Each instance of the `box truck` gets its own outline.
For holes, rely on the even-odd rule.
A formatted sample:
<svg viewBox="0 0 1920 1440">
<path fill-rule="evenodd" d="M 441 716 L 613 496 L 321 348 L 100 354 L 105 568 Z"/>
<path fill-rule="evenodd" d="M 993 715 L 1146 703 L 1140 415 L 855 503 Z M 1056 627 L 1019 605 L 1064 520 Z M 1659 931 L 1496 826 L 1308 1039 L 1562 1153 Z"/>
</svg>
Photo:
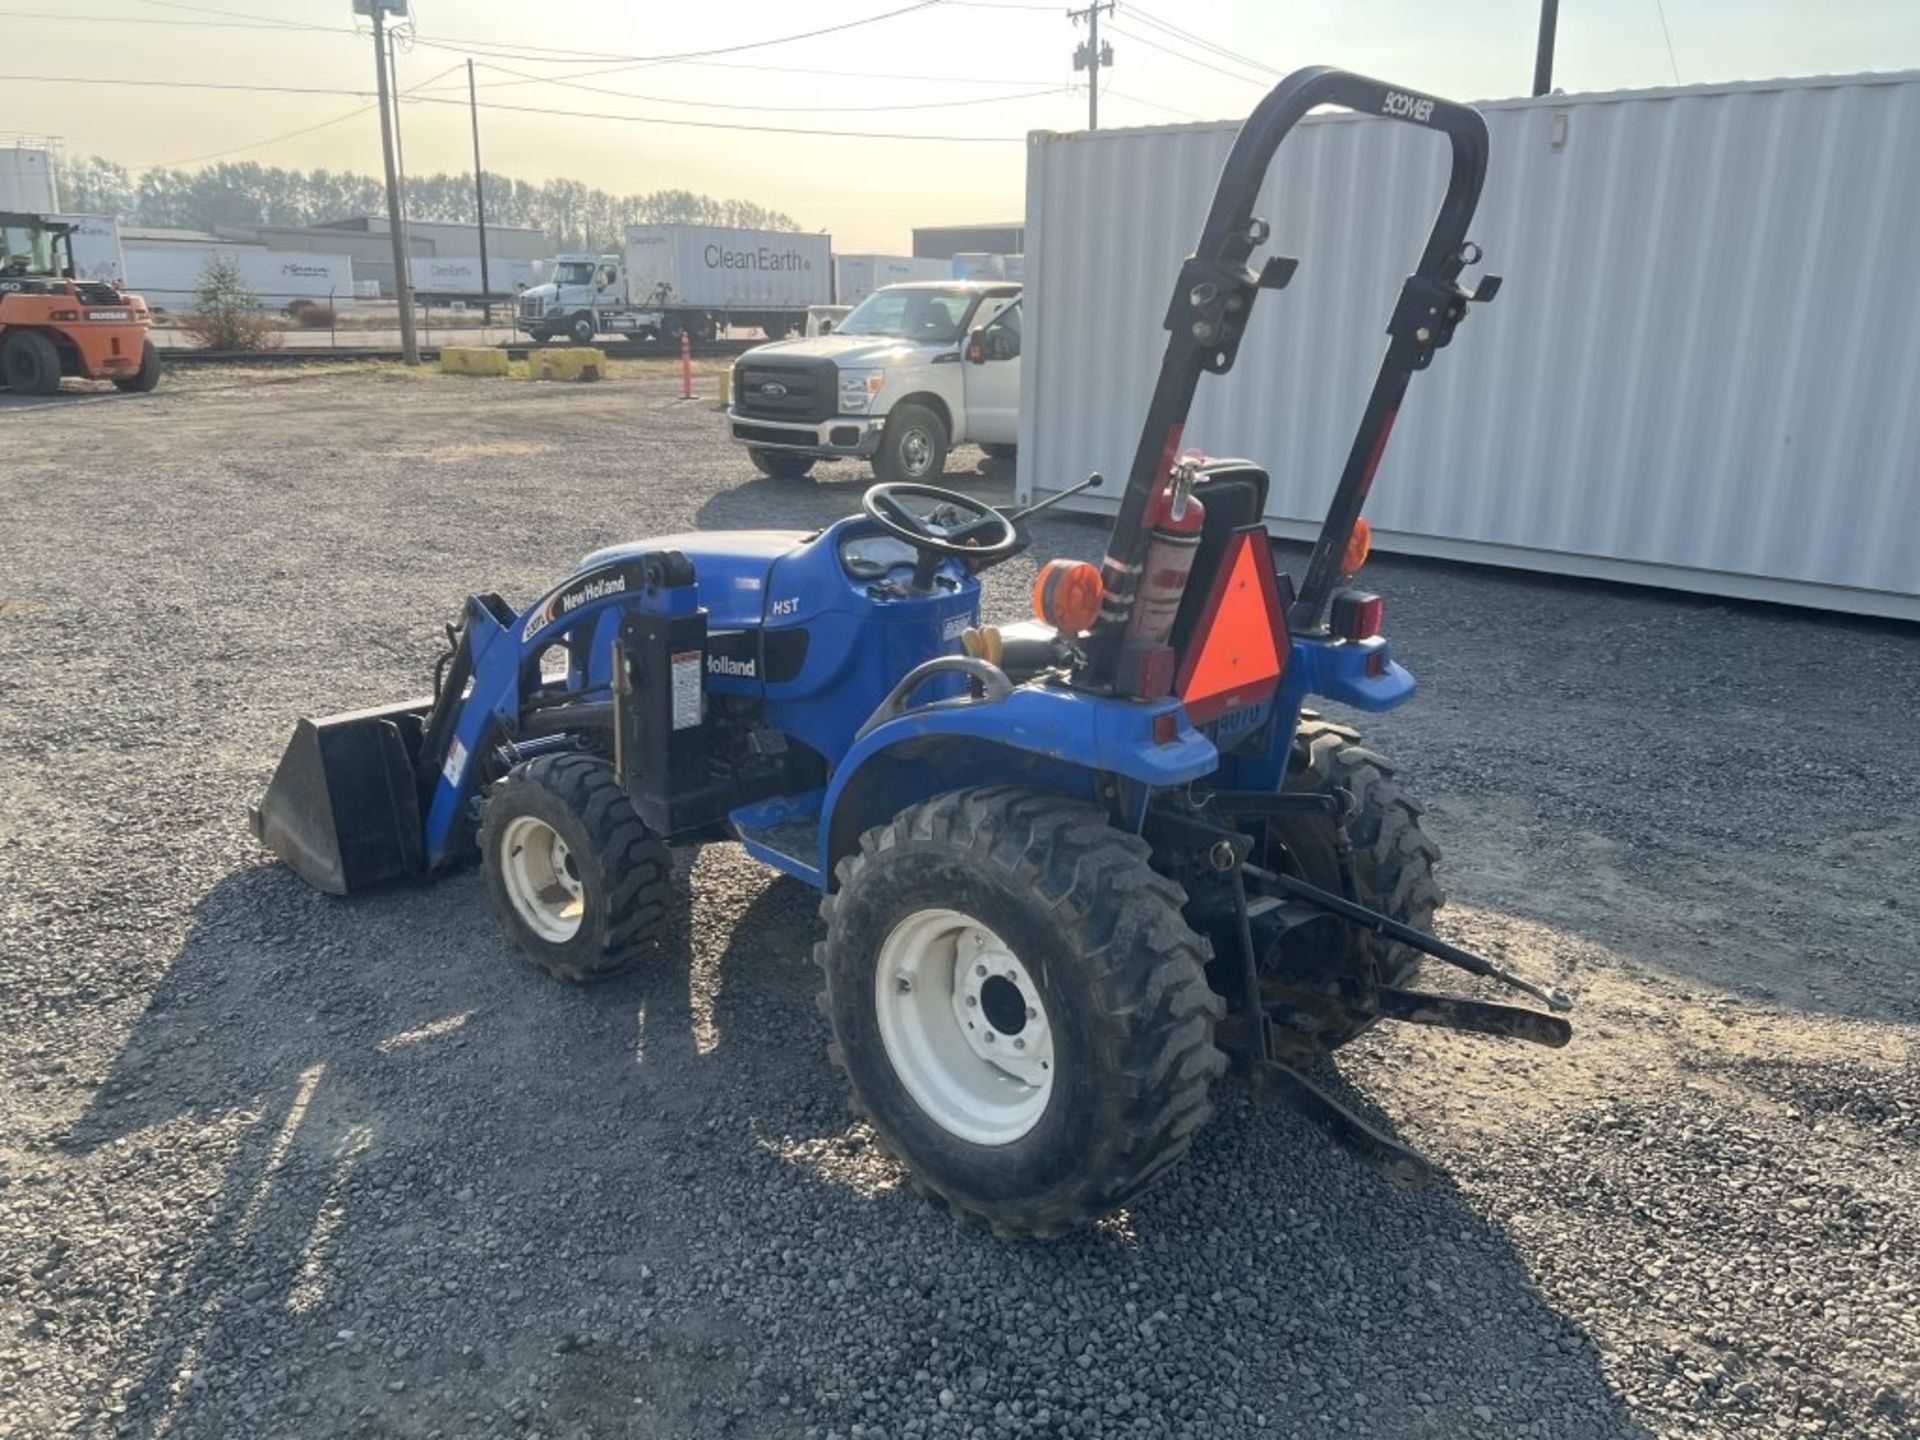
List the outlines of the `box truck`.
<svg viewBox="0 0 1920 1440">
<path fill-rule="evenodd" d="M 521 294 L 516 326 L 539 342 L 562 336 L 582 345 L 605 333 L 637 339 L 676 338 L 712 339 L 722 325 L 754 326 L 773 339 L 801 331 L 810 306 L 832 302 L 831 243 L 828 236 L 691 225 L 628 226 L 622 255 L 558 255 L 548 281 Z"/>
</svg>

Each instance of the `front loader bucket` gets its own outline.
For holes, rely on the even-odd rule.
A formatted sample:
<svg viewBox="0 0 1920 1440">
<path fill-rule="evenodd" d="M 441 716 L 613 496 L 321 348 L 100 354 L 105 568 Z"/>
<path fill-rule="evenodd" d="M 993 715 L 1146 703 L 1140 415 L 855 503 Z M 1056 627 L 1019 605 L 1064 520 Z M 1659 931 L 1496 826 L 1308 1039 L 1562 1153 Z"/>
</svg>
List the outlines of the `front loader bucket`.
<svg viewBox="0 0 1920 1440">
<path fill-rule="evenodd" d="M 249 810 L 254 836 L 310 884 L 327 893 L 343 895 L 389 880 L 420 875 L 424 866 L 422 824 L 415 764 L 427 701 L 300 720 L 263 799 Z"/>
</svg>

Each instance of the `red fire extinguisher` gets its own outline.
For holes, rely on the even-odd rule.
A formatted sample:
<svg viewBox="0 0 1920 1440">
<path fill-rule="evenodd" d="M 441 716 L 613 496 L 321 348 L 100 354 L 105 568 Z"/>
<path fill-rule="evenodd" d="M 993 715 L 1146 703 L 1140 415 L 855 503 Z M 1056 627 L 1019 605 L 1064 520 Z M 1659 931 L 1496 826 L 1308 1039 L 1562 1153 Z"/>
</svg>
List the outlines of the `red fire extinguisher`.
<svg viewBox="0 0 1920 1440">
<path fill-rule="evenodd" d="M 1205 512 L 1202 502 L 1192 495 L 1195 473 L 1193 465 L 1182 463 L 1174 465 L 1167 485 L 1157 493 L 1148 510 L 1149 543 L 1134 607 L 1123 641 L 1123 648 L 1137 655 L 1167 644 L 1200 541 Z"/>
</svg>

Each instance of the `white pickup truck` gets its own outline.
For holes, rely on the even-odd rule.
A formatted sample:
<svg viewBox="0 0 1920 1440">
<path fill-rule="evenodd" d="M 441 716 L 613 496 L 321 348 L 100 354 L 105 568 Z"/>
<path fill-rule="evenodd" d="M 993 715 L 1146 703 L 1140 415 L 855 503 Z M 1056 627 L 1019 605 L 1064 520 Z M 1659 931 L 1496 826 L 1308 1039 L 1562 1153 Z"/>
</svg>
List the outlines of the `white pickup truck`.
<svg viewBox="0 0 1920 1440">
<path fill-rule="evenodd" d="M 1011 456 L 1017 437 L 1020 381 L 1020 285 L 1005 282 L 933 281 L 892 285 L 874 292 L 837 323 L 831 335 L 764 345 L 742 354 L 732 370 L 729 432 L 763 476 L 802 479 L 820 459 L 867 459 L 883 481 L 937 480 L 952 445 L 977 442 L 991 457 Z"/>
</svg>

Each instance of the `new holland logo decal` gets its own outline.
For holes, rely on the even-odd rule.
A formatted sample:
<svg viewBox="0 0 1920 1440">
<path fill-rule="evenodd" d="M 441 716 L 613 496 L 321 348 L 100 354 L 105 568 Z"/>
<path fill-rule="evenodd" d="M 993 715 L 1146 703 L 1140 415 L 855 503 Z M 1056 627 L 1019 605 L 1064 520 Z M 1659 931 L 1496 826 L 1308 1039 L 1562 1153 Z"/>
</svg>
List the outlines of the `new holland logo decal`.
<svg viewBox="0 0 1920 1440">
<path fill-rule="evenodd" d="M 640 580 L 636 567 L 624 562 L 617 566 L 593 572 L 572 582 L 553 593 L 531 611 L 521 631 L 521 639 L 524 644 L 549 626 L 593 602 L 639 589 Z"/>
</svg>

